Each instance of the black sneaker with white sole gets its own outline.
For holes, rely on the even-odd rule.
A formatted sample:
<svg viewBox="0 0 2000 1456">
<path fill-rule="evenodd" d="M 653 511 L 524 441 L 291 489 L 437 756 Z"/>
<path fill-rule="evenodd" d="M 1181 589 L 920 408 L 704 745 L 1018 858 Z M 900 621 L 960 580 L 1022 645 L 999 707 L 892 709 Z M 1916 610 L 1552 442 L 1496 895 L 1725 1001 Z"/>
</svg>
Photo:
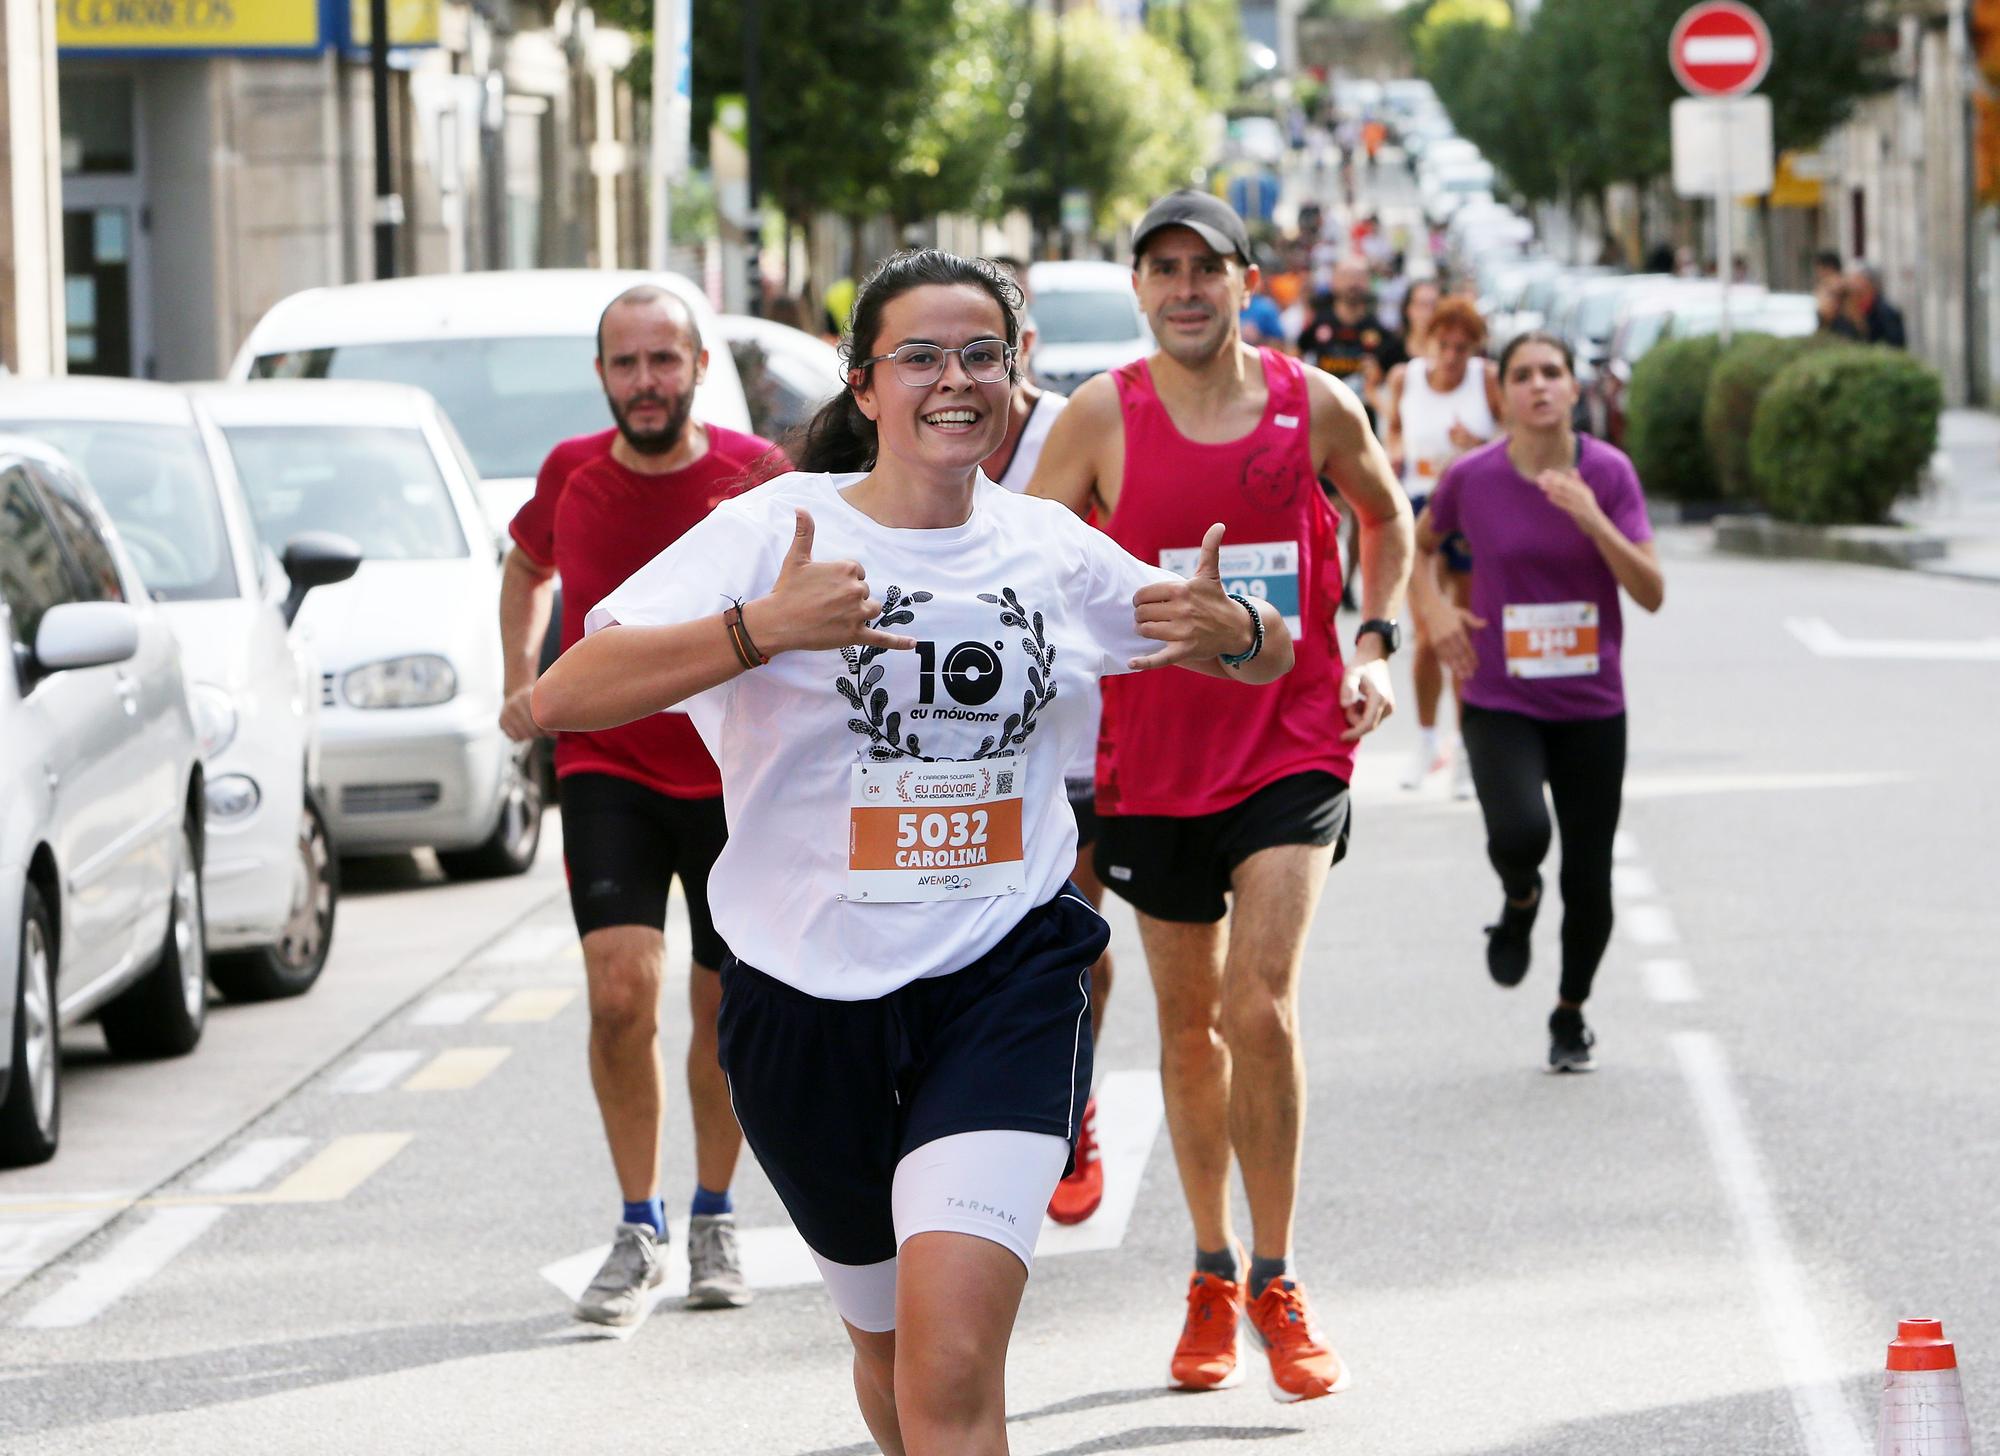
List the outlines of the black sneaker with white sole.
<svg viewBox="0 0 2000 1456">
<path fill-rule="evenodd" d="M 1542 901 L 1543 885 L 1538 874 L 1535 897 L 1527 906 L 1516 905 L 1510 900 L 1504 900 L 1500 922 L 1485 928 L 1488 939 L 1486 954 L 1489 974 L 1497 984 L 1510 988 L 1519 984 L 1529 971 L 1531 952 L 1531 933 Z"/>
<path fill-rule="evenodd" d="M 1548 1070 L 1553 1073 L 1580 1073 L 1594 1070 L 1593 1048 L 1596 1038 L 1585 1022 L 1581 1011 L 1558 1007 L 1551 1015 L 1548 1022 L 1551 1041 L 1548 1057 Z"/>
</svg>

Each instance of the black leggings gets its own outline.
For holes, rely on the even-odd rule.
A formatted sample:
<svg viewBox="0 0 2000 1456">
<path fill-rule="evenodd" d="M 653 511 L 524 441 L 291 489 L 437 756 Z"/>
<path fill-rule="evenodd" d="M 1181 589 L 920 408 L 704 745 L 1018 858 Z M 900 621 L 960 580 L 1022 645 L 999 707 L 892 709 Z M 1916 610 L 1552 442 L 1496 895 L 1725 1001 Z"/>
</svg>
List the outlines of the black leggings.
<svg viewBox="0 0 2000 1456">
<path fill-rule="evenodd" d="M 1563 904 L 1561 999 L 1577 1005 L 1586 1001 L 1613 925 L 1612 880 L 1613 841 L 1619 818 L 1626 753 L 1626 715 L 1583 721 L 1550 721 L 1466 704 L 1461 711 L 1461 731 L 1487 830 L 1489 856 L 1510 899 L 1523 900 L 1535 890 L 1539 866 L 1550 848 L 1551 825 L 1542 785 L 1547 784 L 1562 842 L 1560 887 Z"/>
</svg>

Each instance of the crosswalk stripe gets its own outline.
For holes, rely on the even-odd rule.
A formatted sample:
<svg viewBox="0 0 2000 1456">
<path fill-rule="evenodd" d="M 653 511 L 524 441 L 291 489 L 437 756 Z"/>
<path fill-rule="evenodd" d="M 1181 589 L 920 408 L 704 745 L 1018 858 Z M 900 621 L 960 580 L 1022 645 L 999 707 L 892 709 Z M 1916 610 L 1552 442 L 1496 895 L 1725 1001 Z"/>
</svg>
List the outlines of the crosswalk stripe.
<svg viewBox="0 0 2000 1456">
<path fill-rule="evenodd" d="M 550 987 L 518 990 L 505 997 L 484 1018 L 486 1022 L 495 1024 L 537 1022 L 550 1020 L 575 998 L 577 992 L 571 987 Z"/>
<path fill-rule="evenodd" d="M 299 1155 L 308 1146 L 309 1140 L 301 1136 L 256 1139 L 246 1144 L 225 1161 L 208 1171 L 192 1184 L 194 1191 L 205 1193 L 240 1193 L 257 1188 L 272 1175 Z"/>
<path fill-rule="evenodd" d="M 492 993 L 481 991 L 449 991 L 435 994 L 426 999 L 411 1016 L 409 1024 L 415 1026 L 429 1026 L 462 1024 L 481 1012 L 495 999 Z"/>
<path fill-rule="evenodd" d="M 1654 898 L 1658 895 L 1657 884 L 1649 870 L 1636 863 L 1614 864 L 1612 874 L 1613 889 L 1621 899 L 1642 900 Z"/>
<path fill-rule="evenodd" d="M 422 1060 L 423 1052 L 416 1050 L 366 1052 L 355 1057 L 332 1075 L 325 1084 L 325 1091 L 343 1094 L 362 1094 L 383 1091 L 400 1081 Z"/>
<path fill-rule="evenodd" d="M 1631 942 L 1642 947 L 1656 947 L 1677 944 L 1679 937 L 1672 916 L 1665 907 L 1653 903 L 1628 906 L 1621 912 L 1618 922 Z"/>
<path fill-rule="evenodd" d="M 1641 970 L 1648 994 L 1653 1000 L 1662 1004 L 1686 1004 L 1701 1000 L 1701 994 L 1688 963 L 1673 958 L 1644 961 Z"/>
<path fill-rule="evenodd" d="M 101 1217 L 95 1209 L 29 1216 L 10 1213 L 0 1217 L 0 1289 L 6 1289 L 41 1267 L 59 1250 L 66 1247 L 100 1224 Z"/>
<path fill-rule="evenodd" d="M 258 1201 L 275 1203 L 336 1201 L 345 1198 L 399 1153 L 413 1138 L 409 1133 L 348 1134 L 337 1139 Z"/>
<path fill-rule="evenodd" d="M 465 1090 L 476 1085 L 509 1057 L 511 1047 L 464 1047 L 449 1049 L 440 1053 L 402 1084 L 403 1090 L 417 1092 Z"/>
<path fill-rule="evenodd" d="M 87 1323 L 154 1275 L 224 1215 L 225 1209 L 219 1207 L 155 1209 L 136 1228 L 95 1259 L 78 1266 L 68 1283 L 38 1303 L 19 1321 L 20 1327 L 45 1329 L 72 1328 Z"/>
</svg>

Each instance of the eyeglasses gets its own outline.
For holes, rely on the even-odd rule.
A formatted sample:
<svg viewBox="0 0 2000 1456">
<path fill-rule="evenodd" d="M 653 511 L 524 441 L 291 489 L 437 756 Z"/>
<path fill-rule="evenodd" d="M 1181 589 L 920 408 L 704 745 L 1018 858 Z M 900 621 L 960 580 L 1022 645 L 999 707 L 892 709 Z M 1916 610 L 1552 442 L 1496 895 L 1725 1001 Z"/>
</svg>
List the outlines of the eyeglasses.
<svg viewBox="0 0 2000 1456">
<path fill-rule="evenodd" d="M 918 388 L 930 386 L 942 377 L 947 357 L 954 354 L 958 355 L 965 373 L 975 382 L 998 383 L 1010 377 L 1016 350 L 999 339 L 989 338 L 974 341 L 955 349 L 919 342 L 905 344 L 890 353 L 859 360 L 853 367 L 863 370 L 878 362 L 892 361 L 898 378 L 906 386 Z"/>
</svg>

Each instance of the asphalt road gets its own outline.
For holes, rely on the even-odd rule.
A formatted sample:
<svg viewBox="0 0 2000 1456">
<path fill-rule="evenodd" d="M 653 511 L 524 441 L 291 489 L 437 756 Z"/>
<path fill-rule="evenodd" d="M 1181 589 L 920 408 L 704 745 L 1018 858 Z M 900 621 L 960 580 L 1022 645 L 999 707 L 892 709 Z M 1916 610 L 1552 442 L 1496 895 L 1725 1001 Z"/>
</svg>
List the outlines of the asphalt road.
<svg viewBox="0 0 2000 1456">
<path fill-rule="evenodd" d="M 1273 1404 L 1259 1383 L 1200 1397 L 1165 1390 L 1191 1244 L 1156 1106 L 1151 999 L 1127 915 L 1112 911 L 1123 967 L 1100 1055 L 1117 1193 L 1097 1220 L 1046 1244 L 1017 1329 L 1009 1379 L 1015 1451 L 1043 1455 L 1195 1448 L 1461 1456 L 1531 1453 L 1841 1453 L 1873 1449 L 1875 1386 L 1898 1316 L 1936 1315 L 1956 1339 L 1974 1421 L 2000 1408 L 2000 1254 L 1996 1022 L 1992 724 L 2000 713 L 2000 590 L 1880 570 L 1714 558 L 1694 533 L 1670 536 L 1668 607 L 1629 635 L 1633 751 L 1619 877 L 1620 926 L 1592 1008 L 1603 1070 L 1585 1079 L 1541 1075 L 1557 926 L 1544 916 L 1529 983 L 1505 994 L 1485 980 L 1480 932 L 1497 898 L 1473 807 L 1395 785 L 1413 738 L 1406 715 L 1362 756 L 1356 838 L 1313 931 L 1303 1015 L 1313 1094 L 1296 1262 L 1357 1379 L 1350 1394 L 1299 1407 Z M 838 1327 L 761 1176 L 747 1162 L 736 1195 L 761 1295 L 741 1313 L 659 1312 L 629 1341 L 585 1337 L 559 1289 L 608 1237 L 616 1203 L 584 1069 L 581 979 L 551 845 L 529 881 L 455 888 L 381 870 L 347 901 L 333 963 L 314 995 L 286 1007 L 227 1008 L 189 1061 L 127 1068 L 75 1053 L 66 1151 L 45 1171 L 0 1175 L 0 1235 L 18 1281 L 0 1300 L 0 1448 L 18 1453 L 560 1451 L 638 1444 L 675 1453 L 866 1453 Z M 676 1097 L 667 1154 L 670 1210 L 689 1192 L 688 1134 Z M 687 1033 L 677 978 L 663 1035 L 673 1062 Z"/>
</svg>

